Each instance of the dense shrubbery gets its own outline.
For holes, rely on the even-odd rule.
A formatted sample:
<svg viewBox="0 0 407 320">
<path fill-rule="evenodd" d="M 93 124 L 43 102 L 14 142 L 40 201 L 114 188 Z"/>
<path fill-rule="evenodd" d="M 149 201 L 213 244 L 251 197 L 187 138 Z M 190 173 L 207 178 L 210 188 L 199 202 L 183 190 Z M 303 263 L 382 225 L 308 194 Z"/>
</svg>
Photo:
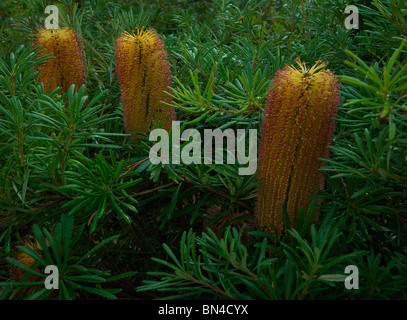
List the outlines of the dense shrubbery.
<svg viewBox="0 0 407 320">
<path fill-rule="evenodd" d="M 178 0 L 130 1 L 58 1 L 60 27 L 71 27 L 82 41 L 88 71 L 85 87 L 48 92 L 39 80 L 39 68 L 49 57 L 40 55 L 32 46 L 37 31 L 44 26 L 46 0 L 17 3 L 9 0 L 1 3 L 0 100 L 0 289 L 1 299 L 90 299 L 95 297 L 148 299 L 152 298 L 253 299 L 407 299 L 407 85 L 407 1 L 344 1 Z M 282 207 L 286 232 L 278 237 L 257 227 L 253 219 L 253 210 L 259 182 L 255 175 L 238 175 L 238 165 L 225 164 L 155 165 L 148 160 L 151 141 L 135 144 L 126 133 L 115 60 L 115 41 L 123 33 L 143 26 L 154 29 L 164 39 L 172 74 L 172 105 L 183 128 L 206 129 L 257 129 L 260 138 L 263 111 L 275 72 L 299 58 L 311 67 L 317 60 L 329 62 L 327 67 L 341 79 L 341 98 L 330 156 L 323 168 L 326 184 L 309 207 L 299 210 L 297 225 L 291 225 L 286 208 Z M 61 276 L 60 289 L 53 292 L 44 288 L 45 265 L 57 265 Z M 345 7 L 351 3 L 359 7 L 360 29 L 345 29 Z M 359 290 L 349 290 L 344 287 L 345 269 L 349 264 L 359 267 Z M 312 220 L 317 213 L 320 221 Z"/>
</svg>

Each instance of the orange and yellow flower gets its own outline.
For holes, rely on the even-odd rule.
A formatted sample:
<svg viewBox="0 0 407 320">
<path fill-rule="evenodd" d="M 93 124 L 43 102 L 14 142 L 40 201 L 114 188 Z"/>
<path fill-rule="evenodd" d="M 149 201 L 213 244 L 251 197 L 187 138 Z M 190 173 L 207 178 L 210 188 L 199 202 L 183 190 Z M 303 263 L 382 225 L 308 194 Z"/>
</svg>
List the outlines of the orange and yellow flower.
<svg viewBox="0 0 407 320">
<path fill-rule="evenodd" d="M 172 123 L 175 119 L 175 110 L 164 103 L 171 103 L 172 99 L 169 95 L 165 93 L 171 85 L 171 73 L 164 42 L 155 31 L 142 28 L 137 28 L 135 32 L 129 33 L 125 32 L 121 37 L 116 40 L 115 60 L 118 78 L 121 89 L 121 95 L 125 128 L 127 133 L 132 133 L 136 131 L 148 134 L 148 128 L 152 128 L 153 125 L 158 126 L 158 122 L 161 122 L 162 128 L 168 131 L 171 127 Z M 138 137 L 134 133 L 131 138 Z"/>
<path fill-rule="evenodd" d="M 255 209 L 255 217 L 258 225 L 271 232 L 274 227 L 278 235 L 282 233 L 285 227 L 282 209 L 282 204 L 286 207 L 291 226 L 295 227 L 299 210 L 302 208 L 307 209 L 312 199 L 324 185 L 324 177 L 320 169 L 324 163 L 320 158 L 329 159 L 329 146 L 332 142 L 336 123 L 335 118 L 340 99 L 339 86 L 339 81 L 330 70 L 325 69 L 326 63 L 317 62 L 312 68 L 308 69 L 305 64 L 297 59 L 298 68 L 288 66 L 277 72 L 270 88 L 275 87 L 269 94 L 264 112 L 259 150 L 258 176 L 261 181 L 261 188 L 258 193 Z"/>
<path fill-rule="evenodd" d="M 40 80 L 44 85 L 47 92 L 51 92 L 57 87 L 62 87 L 62 92 L 67 92 L 70 86 L 74 83 L 77 89 L 84 84 L 87 71 L 85 60 L 85 55 L 80 41 L 77 35 L 72 29 L 67 27 L 59 29 L 42 29 L 37 33 L 35 41 L 35 46 L 40 46 L 39 50 L 46 49 L 40 55 L 52 54 L 54 58 L 41 66 L 42 72 L 40 76 Z"/>
</svg>

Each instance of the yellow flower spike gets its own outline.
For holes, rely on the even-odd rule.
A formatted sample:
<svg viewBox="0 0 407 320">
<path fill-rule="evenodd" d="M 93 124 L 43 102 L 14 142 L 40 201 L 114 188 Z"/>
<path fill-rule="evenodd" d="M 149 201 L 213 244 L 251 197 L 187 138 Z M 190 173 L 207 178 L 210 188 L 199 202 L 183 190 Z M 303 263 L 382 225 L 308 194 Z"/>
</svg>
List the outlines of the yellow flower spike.
<svg viewBox="0 0 407 320">
<path fill-rule="evenodd" d="M 59 29 L 42 29 L 37 33 L 35 41 L 35 46 L 40 46 L 39 50 L 46 49 L 40 55 L 52 54 L 55 57 L 41 66 L 42 72 L 39 79 L 44 85 L 46 91 L 51 92 L 57 87 L 61 87 L 63 93 L 68 92 L 70 85 L 75 84 L 77 90 L 81 85 L 85 84 L 85 80 L 87 72 L 85 60 L 85 55 L 80 41 L 77 35 L 72 29 L 66 27 Z"/>
<path fill-rule="evenodd" d="M 157 126 L 160 121 L 164 130 L 170 130 L 173 121 L 175 121 L 175 110 L 164 103 L 171 103 L 172 99 L 169 95 L 165 93 L 171 85 L 171 73 L 164 42 L 155 31 L 146 29 L 143 27 L 137 29 L 131 33 L 125 32 L 116 41 L 115 57 L 117 74 L 121 90 L 121 96 L 126 133 L 132 133 L 136 131 L 148 134 L 148 129 L 152 127 L 154 122 Z M 137 134 L 132 134 L 131 139 L 137 138 Z"/>
<path fill-rule="evenodd" d="M 282 70 L 277 71 L 275 78 L 270 87 L 275 87 L 269 94 L 264 111 L 259 151 L 258 177 L 261 181 L 261 188 L 258 193 L 257 201 L 255 207 L 255 218 L 258 225 L 271 233 L 273 227 L 280 236 L 284 230 L 284 220 L 282 210 L 282 204 L 286 206 L 291 227 L 295 227 L 300 208 L 308 209 L 312 196 L 316 196 L 319 189 L 323 188 L 324 178 L 320 169 L 324 163 L 319 158 L 327 159 L 329 155 L 329 146 L 332 142 L 336 123 L 335 118 L 340 99 L 339 82 L 332 72 L 325 69 L 326 63 L 317 62 L 309 70 L 304 63 L 297 59 L 298 68 L 287 66 Z"/>
</svg>

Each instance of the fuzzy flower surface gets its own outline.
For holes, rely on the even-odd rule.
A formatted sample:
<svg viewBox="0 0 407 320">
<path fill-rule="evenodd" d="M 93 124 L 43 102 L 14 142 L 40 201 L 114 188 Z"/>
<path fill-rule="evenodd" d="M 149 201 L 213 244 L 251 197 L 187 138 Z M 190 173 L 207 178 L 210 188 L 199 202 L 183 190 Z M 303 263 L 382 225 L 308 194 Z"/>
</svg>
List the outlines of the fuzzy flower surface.
<svg viewBox="0 0 407 320">
<path fill-rule="evenodd" d="M 262 129 L 259 147 L 258 176 L 261 182 L 261 186 L 255 207 L 255 218 L 258 225 L 269 231 L 275 231 L 280 235 L 285 227 L 282 209 L 282 204 L 286 206 L 291 227 L 296 227 L 298 213 L 301 208 L 307 209 L 312 199 L 324 185 L 324 177 L 320 169 L 325 163 L 321 159 L 329 159 L 329 146 L 332 142 L 336 124 L 335 119 L 340 100 L 339 81 L 330 70 L 325 69 L 326 63 L 317 62 L 309 70 L 304 63 L 297 59 L 298 68 L 291 66 L 287 66 L 276 73 L 270 88 L 276 87 L 269 93 L 263 116 Z"/>
<path fill-rule="evenodd" d="M 46 91 L 51 92 L 57 87 L 61 87 L 63 93 L 67 93 L 69 88 L 73 83 L 78 90 L 80 86 L 85 84 L 85 80 L 87 73 L 87 69 L 85 61 L 85 54 L 80 41 L 76 33 L 71 29 L 67 27 L 59 29 L 42 29 L 36 34 L 35 45 L 40 47 L 39 50 L 44 50 L 40 55 L 52 54 L 53 58 L 41 66 L 42 71 L 40 76 L 40 80 L 44 85 Z"/>
<path fill-rule="evenodd" d="M 115 57 L 117 74 L 121 90 L 121 97 L 123 109 L 123 114 L 126 133 L 134 133 L 135 131 L 148 134 L 148 129 L 155 125 L 157 128 L 159 121 L 163 129 L 169 130 L 175 118 L 175 109 L 170 107 L 164 103 L 171 103 L 172 99 L 166 92 L 171 86 L 171 73 L 164 42 L 158 34 L 153 30 L 142 28 L 138 28 L 132 33 L 124 32 L 121 37 L 116 40 Z M 133 134 L 131 138 L 135 138 L 139 135 Z"/>
</svg>

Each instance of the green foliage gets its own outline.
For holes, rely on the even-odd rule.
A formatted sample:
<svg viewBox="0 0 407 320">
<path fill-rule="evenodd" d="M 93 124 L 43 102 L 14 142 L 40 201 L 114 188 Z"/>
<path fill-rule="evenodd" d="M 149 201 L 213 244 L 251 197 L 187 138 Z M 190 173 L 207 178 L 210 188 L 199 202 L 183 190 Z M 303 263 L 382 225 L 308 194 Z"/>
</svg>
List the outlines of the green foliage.
<svg viewBox="0 0 407 320">
<path fill-rule="evenodd" d="M 53 56 L 39 57 L 32 45 L 33 35 L 44 25 L 46 1 L 6 1 L 0 7 L 0 294 L 3 299 L 88 299 L 98 295 L 102 298 L 271 299 L 405 299 L 407 295 L 407 138 L 407 45 L 407 2 L 390 0 L 361 1 L 335 0 L 302 1 L 230 0 L 58 1 L 60 27 L 71 26 L 82 39 L 88 68 L 87 84 L 62 95 L 59 87 L 49 94 L 38 80 L 41 65 Z M 325 159 L 326 185 L 307 212 L 301 209 L 295 230 L 286 219 L 286 232 L 280 239 L 256 229 L 252 216 L 258 183 L 256 175 L 242 176 L 238 174 L 239 164 L 151 164 L 148 151 L 155 144 L 146 137 L 140 147 L 132 144 L 125 133 L 119 87 L 115 73 L 114 44 L 120 33 L 144 26 L 155 29 L 164 39 L 173 77 L 173 86 L 169 90 L 182 130 L 195 129 L 202 134 L 205 129 L 245 129 L 247 139 L 250 129 L 256 129 L 260 137 L 263 109 L 275 72 L 299 57 L 311 66 L 320 58 L 341 78 L 341 103 L 337 118 L 338 123 L 329 159 Z M 44 266 L 56 265 L 63 276 L 57 294 L 43 288 Z M 343 284 L 347 264 L 359 267 L 359 290 L 347 290 Z M 352 4 L 359 8 L 360 29 L 347 30 L 345 7 Z M 30 269 L 12 258 L 16 247 L 34 258 L 36 262 Z M 9 266 L 24 269 L 26 276 L 22 283 L 10 282 Z M 44 255 L 22 246 L 26 238 L 38 240 Z M 27 280 L 33 275 L 39 278 L 34 283 Z M 183 140 L 181 150 L 188 144 Z"/>
<path fill-rule="evenodd" d="M 0 283 L 6 287 L 5 291 L 2 296 L 3 300 L 9 292 L 11 300 L 18 293 L 21 288 L 33 287 L 30 293 L 24 298 L 28 300 L 41 299 L 47 299 L 54 290 L 43 287 L 45 279 L 47 275 L 40 272 L 36 271 L 36 267 L 56 266 L 60 277 L 59 284 L 58 299 L 63 300 L 69 300 L 76 299 L 78 294 L 89 293 L 111 299 L 116 299 L 115 294 L 121 291 L 120 289 L 102 288 L 100 285 L 108 282 L 132 275 L 132 273 L 122 274 L 118 276 L 110 277 L 110 271 L 103 271 L 84 266 L 82 262 L 107 243 L 113 240 L 120 236 L 113 236 L 106 239 L 92 248 L 81 257 L 75 248 L 80 240 L 84 230 L 84 224 L 75 231 L 74 220 L 71 216 L 67 218 L 63 215 L 60 222 L 56 226 L 52 235 L 45 227 L 41 230 L 38 225 L 34 225 L 33 232 L 36 240 L 40 245 L 43 256 L 40 256 L 33 248 L 18 246 L 17 248 L 22 252 L 35 260 L 34 264 L 30 267 L 11 257 L 5 258 L 9 263 L 25 271 L 25 273 L 21 282 L 12 282 Z M 27 281 L 30 275 L 36 276 L 38 281 Z M 14 286 L 18 288 L 12 291 Z"/>
<path fill-rule="evenodd" d="M 338 256 L 331 253 L 341 234 L 338 231 L 338 226 L 326 223 L 316 232 L 315 224 L 311 226 L 311 237 L 310 242 L 294 229 L 290 230 L 287 239 L 280 240 L 261 232 L 248 232 L 253 238 L 250 245 L 257 249 L 249 255 L 249 249 L 241 240 L 242 232 L 228 228 L 220 240 L 209 228 L 207 233 L 198 236 L 191 231 L 183 233 L 180 244 L 179 252 L 180 258 L 177 258 L 169 246 L 164 244 L 164 248 L 173 263 L 160 259 L 152 259 L 172 269 L 173 273 L 163 272 L 151 272 L 150 275 L 161 277 L 156 281 L 145 281 L 145 285 L 137 288 L 141 291 L 146 290 L 157 290 L 165 292 L 177 291 L 174 295 L 164 297 L 176 299 L 190 297 L 197 299 L 205 297 L 233 299 L 283 299 L 287 300 L 306 299 L 314 299 L 322 294 L 327 295 L 337 278 L 342 274 L 342 281 L 346 275 L 338 268 L 346 261 L 350 262 L 352 257 L 360 256 L 363 252 L 355 252 Z M 333 278 L 328 272 L 338 272 Z M 274 257 L 270 256 L 269 251 L 275 252 Z"/>
<path fill-rule="evenodd" d="M 89 215 L 93 215 L 90 219 L 92 222 L 90 230 L 91 235 L 96 229 L 99 221 L 105 217 L 106 209 L 108 205 L 122 216 L 127 223 L 131 223 L 131 218 L 121 208 L 125 208 L 134 213 L 138 213 L 136 209 L 132 204 L 137 204 L 137 201 L 129 195 L 126 191 L 139 183 L 143 179 L 137 179 L 124 182 L 122 178 L 122 173 L 124 165 L 123 159 L 119 164 L 112 158 L 113 163 L 110 165 L 101 154 L 95 154 L 95 162 L 88 158 L 82 157 L 85 164 L 77 160 L 73 160 L 71 175 L 66 184 L 58 188 L 59 192 L 68 193 L 71 191 L 80 195 L 62 205 L 61 208 L 72 208 L 69 212 L 70 215 L 80 212 Z M 137 174 L 137 171 L 126 175 L 126 179 Z M 124 199 L 120 200 L 119 195 Z M 129 200 L 129 203 L 124 202 Z M 113 156 L 111 151 L 111 157 Z"/>
</svg>

